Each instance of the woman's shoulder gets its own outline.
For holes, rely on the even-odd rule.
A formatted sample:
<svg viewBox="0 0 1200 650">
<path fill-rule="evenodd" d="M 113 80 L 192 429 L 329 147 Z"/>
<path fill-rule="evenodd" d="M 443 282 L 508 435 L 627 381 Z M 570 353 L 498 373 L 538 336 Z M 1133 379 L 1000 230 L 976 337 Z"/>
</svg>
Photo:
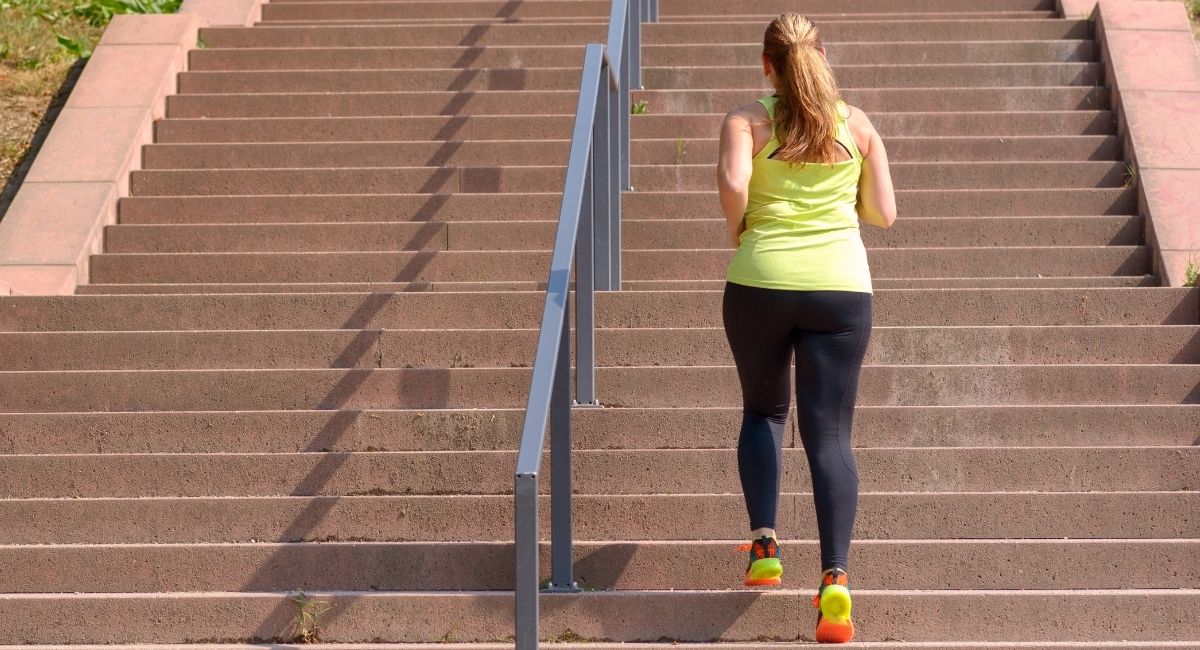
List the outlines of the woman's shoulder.
<svg viewBox="0 0 1200 650">
<path fill-rule="evenodd" d="M 759 119 L 765 119 L 769 117 L 769 112 L 767 106 L 773 105 L 778 98 L 772 96 L 768 96 L 752 102 L 735 108 L 727 113 L 727 117 L 737 116 L 741 117 Z"/>
<path fill-rule="evenodd" d="M 849 129 L 856 143 L 866 156 L 866 149 L 875 134 L 875 127 L 865 112 L 859 108 L 843 102 L 846 121 Z"/>
</svg>

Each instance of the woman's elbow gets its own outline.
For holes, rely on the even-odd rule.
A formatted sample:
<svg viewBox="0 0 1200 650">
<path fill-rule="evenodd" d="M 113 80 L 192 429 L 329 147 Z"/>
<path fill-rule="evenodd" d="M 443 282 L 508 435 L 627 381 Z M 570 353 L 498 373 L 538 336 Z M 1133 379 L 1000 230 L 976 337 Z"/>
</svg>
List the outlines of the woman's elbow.
<svg viewBox="0 0 1200 650">
<path fill-rule="evenodd" d="M 890 229 L 895 222 L 897 217 L 897 210 L 895 205 L 885 207 L 881 212 L 880 210 L 879 219 L 880 226 L 885 229 Z"/>
</svg>

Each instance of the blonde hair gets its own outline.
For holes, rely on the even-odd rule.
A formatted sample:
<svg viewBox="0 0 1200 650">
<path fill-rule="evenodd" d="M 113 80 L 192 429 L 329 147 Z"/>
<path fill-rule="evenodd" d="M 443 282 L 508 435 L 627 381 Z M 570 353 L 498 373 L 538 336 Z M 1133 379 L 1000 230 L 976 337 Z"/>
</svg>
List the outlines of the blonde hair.
<svg viewBox="0 0 1200 650">
<path fill-rule="evenodd" d="M 765 33 L 763 52 L 775 70 L 780 100 L 776 106 L 774 120 L 775 133 L 780 145 L 776 158 L 792 163 L 815 161 L 833 164 L 837 159 L 836 131 L 837 104 L 841 97 L 832 70 L 818 49 L 822 46 L 816 26 L 806 17 L 790 12 L 781 15 L 771 22 Z"/>
</svg>

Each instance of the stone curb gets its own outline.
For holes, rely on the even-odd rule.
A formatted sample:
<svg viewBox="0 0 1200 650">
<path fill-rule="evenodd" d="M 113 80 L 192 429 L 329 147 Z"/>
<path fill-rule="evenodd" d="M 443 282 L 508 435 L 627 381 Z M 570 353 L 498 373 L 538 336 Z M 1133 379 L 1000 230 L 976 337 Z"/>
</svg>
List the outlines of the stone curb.
<svg viewBox="0 0 1200 650">
<path fill-rule="evenodd" d="M 1097 9 L 1097 38 L 1118 112 L 1119 134 L 1130 154 L 1138 190 L 1140 212 L 1147 217 L 1146 241 L 1154 247 L 1154 271 L 1168 286 L 1183 286 L 1188 260 L 1200 266 L 1200 196 L 1194 190 L 1200 183 L 1200 127 L 1195 126 L 1200 114 L 1200 64 L 1184 5 L 1179 2 L 1148 2 L 1133 0 L 1100 0 Z"/>
<path fill-rule="evenodd" d="M 196 47 L 199 28 L 209 25 L 251 25 L 261 16 L 261 0 L 185 0 L 180 13 L 169 15 L 118 15 L 110 22 L 37 155 L 0 226 L 0 295 L 68 295 L 87 280 L 89 256 L 101 251 L 105 226 L 116 222 L 116 199 L 128 195 L 130 172 L 141 167 L 141 148 L 152 141 L 153 122 L 164 115 L 166 96 L 176 92 L 178 73 L 187 69 L 187 52 Z"/>
</svg>

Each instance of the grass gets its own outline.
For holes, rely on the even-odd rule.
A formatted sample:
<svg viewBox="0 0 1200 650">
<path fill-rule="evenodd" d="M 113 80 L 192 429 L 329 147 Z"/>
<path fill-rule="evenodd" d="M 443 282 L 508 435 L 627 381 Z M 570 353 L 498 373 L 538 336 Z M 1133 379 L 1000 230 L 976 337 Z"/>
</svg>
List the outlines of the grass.
<svg viewBox="0 0 1200 650">
<path fill-rule="evenodd" d="M 79 60 L 90 55 L 104 28 L 114 15 L 124 13 L 170 13 L 177 10 L 181 0 L 0 0 L 0 184 L 7 186 L 14 171 L 28 154 L 35 135 L 47 114 L 53 115 L 69 91 Z"/>
<path fill-rule="evenodd" d="M 288 597 L 296 607 L 295 617 L 293 624 L 295 635 L 292 643 L 316 643 L 320 641 L 321 622 L 322 616 L 330 610 L 332 606 L 329 602 L 312 598 L 301 590 Z"/>
<path fill-rule="evenodd" d="M 1188 15 L 1192 23 L 1193 31 L 1194 36 L 1200 41 L 1200 0 L 1186 0 L 1185 4 Z"/>
</svg>

